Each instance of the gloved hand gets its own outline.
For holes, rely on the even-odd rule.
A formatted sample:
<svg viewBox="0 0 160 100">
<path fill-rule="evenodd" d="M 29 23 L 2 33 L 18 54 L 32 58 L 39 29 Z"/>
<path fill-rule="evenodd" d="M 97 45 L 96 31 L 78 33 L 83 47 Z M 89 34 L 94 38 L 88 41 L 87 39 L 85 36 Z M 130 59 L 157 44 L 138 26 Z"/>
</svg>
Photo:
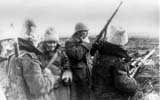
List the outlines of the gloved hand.
<svg viewBox="0 0 160 100">
<path fill-rule="evenodd" d="M 48 76 L 48 74 L 51 74 L 54 78 L 54 88 L 58 88 L 59 87 L 60 77 L 61 76 L 54 75 L 50 69 L 48 68 L 46 68 L 43 70 L 44 76 Z"/>
<path fill-rule="evenodd" d="M 47 68 L 50 69 L 52 73 L 53 74 L 58 76 L 61 75 L 62 72 L 61 69 L 56 66 L 57 65 L 52 64 L 52 65 Z"/>
<path fill-rule="evenodd" d="M 70 71 L 64 71 L 62 75 L 62 79 L 65 84 L 70 84 L 72 81 L 72 72 Z"/>
<path fill-rule="evenodd" d="M 88 37 L 88 36 L 83 39 L 81 40 L 86 42 L 89 43 L 90 43 L 90 41 Z"/>
<path fill-rule="evenodd" d="M 93 44 L 92 45 L 92 49 L 90 51 L 91 56 L 95 56 L 94 55 L 97 50 L 103 43 L 103 41 L 97 41 Z"/>
<path fill-rule="evenodd" d="M 52 74 L 51 70 L 48 68 L 46 68 L 42 71 L 45 73 Z"/>
<path fill-rule="evenodd" d="M 96 41 L 93 45 L 93 47 L 97 48 L 104 43 L 103 42 L 102 40 L 98 40 L 100 41 Z"/>
</svg>

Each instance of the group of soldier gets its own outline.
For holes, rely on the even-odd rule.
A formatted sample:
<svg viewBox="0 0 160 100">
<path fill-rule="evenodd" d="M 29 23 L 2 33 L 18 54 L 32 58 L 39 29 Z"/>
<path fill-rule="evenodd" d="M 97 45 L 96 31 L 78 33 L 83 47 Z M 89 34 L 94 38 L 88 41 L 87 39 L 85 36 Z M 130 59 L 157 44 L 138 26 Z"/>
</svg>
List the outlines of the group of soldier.
<svg viewBox="0 0 160 100">
<path fill-rule="evenodd" d="M 18 59 L 15 55 L 10 56 L 8 66 L 8 76 L 9 82 L 8 87 L 5 92 L 7 100 L 129 100 L 135 93 L 138 86 L 136 80 L 129 75 L 131 57 L 127 53 L 123 46 L 128 42 L 127 32 L 123 28 L 111 26 L 110 30 L 105 41 L 99 41 L 95 43 L 91 43 L 88 37 L 88 27 L 83 23 L 80 22 L 75 25 L 75 31 L 73 35 L 65 42 L 65 46 L 63 49 L 57 48 L 60 44 L 58 33 L 52 28 L 48 28 L 45 33 L 43 41 L 39 42 L 37 49 L 43 54 L 38 54 L 29 50 L 19 49 L 19 55 Z M 22 38 L 31 44 L 34 44 L 32 39 Z M 51 60 L 54 58 L 53 62 Z"/>
</svg>

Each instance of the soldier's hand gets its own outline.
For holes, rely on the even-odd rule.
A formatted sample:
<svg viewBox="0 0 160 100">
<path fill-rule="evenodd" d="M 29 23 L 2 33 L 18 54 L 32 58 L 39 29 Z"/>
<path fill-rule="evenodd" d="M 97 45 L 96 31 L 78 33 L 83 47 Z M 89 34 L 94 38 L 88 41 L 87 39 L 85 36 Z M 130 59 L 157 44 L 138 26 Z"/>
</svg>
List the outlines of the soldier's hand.
<svg viewBox="0 0 160 100">
<path fill-rule="evenodd" d="M 52 74 L 51 70 L 48 68 L 46 68 L 42 71 L 45 73 L 47 73 Z"/>
<path fill-rule="evenodd" d="M 103 41 L 96 41 L 96 43 L 95 41 L 93 45 L 92 43 L 92 48 L 90 52 L 91 56 L 94 56 L 95 53 L 99 47 L 100 46 L 102 45 Z"/>
<path fill-rule="evenodd" d="M 90 43 L 90 41 L 88 37 L 89 36 L 86 37 L 83 39 L 82 40 L 88 43 Z"/>
<path fill-rule="evenodd" d="M 50 69 L 52 73 L 52 74 L 57 75 L 59 75 L 57 76 L 61 75 L 62 72 L 61 69 L 56 66 L 52 64 L 52 65 L 47 68 Z"/>
<path fill-rule="evenodd" d="M 62 79 L 64 83 L 69 84 L 70 84 L 70 83 L 72 80 L 72 75 L 71 71 L 65 71 L 62 75 Z"/>
</svg>

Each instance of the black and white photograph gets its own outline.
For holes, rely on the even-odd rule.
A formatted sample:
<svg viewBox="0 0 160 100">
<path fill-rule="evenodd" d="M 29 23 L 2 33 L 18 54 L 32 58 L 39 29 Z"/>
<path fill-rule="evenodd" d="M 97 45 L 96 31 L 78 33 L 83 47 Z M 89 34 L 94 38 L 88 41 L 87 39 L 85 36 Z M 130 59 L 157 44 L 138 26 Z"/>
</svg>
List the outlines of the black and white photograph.
<svg viewBox="0 0 160 100">
<path fill-rule="evenodd" d="M 159 40 L 160 36 L 159 34 L 160 30 L 160 0 L 0 0 L 0 100 L 160 100 L 160 57 L 159 50 L 160 44 Z"/>
</svg>

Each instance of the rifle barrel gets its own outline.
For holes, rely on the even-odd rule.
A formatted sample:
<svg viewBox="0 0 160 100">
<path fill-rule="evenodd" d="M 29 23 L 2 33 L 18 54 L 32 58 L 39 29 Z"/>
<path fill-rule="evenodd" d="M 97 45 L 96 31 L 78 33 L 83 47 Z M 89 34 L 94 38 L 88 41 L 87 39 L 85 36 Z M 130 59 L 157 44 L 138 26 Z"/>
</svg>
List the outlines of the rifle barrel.
<svg viewBox="0 0 160 100">
<path fill-rule="evenodd" d="M 142 62 L 140 63 L 138 63 L 138 68 L 137 66 L 131 76 L 132 77 L 134 77 L 138 70 L 145 60 L 146 60 L 155 52 L 157 48 L 160 48 L 158 47 L 154 49 L 147 54 L 144 58 L 139 60 L 140 61 Z"/>
<path fill-rule="evenodd" d="M 105 38 L 107 31 L 106 31 L 108 27 L 108 26 L 116 14 L 121 5 L 122 5 L 123 1 L 121 1 L 117 8 L 113 13 L 112 15 L 107 22 L 103 28 L 100 32 L 98 37 L 96 41 L 99 41 L 105 31 L 104 38 Z"/>
<path fill-rule="evenodd" d="M 114 12 L 110 18 L 108 22 L 104 28 L 103 31 L 105 31 L 103 41 L 104 41 L 107 33 L 107 29 L 112 20 L 116 14 L 118 10 L 122 4 L 124 2 L 121 1 L 117 8 Z"/>
</svg>

